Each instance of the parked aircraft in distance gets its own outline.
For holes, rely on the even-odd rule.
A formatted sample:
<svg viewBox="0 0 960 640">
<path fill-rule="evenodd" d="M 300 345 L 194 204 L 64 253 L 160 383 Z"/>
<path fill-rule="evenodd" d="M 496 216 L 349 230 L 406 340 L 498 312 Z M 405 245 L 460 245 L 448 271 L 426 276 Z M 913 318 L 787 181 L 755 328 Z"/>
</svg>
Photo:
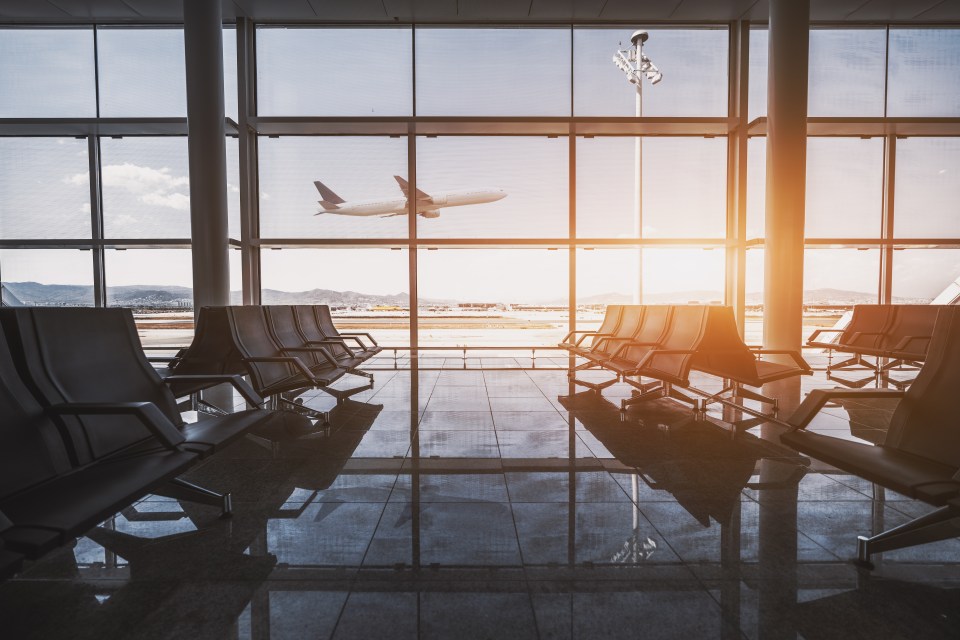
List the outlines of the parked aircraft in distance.
<svg viewBox="0 0 960 640">
<path fill-rule="evenodd" d="M 377 216 L 386 217 L 407 215 L 410 185 L 405 179 L 395 175 L 396 180 L 404 197 L 347 202 L 320 181 L 313 182 L 322 198 L 319 203 L 323 209 L 314 215 L 331 214 L 354 216 Z M 507 196 L 503 189 L 495 188 L 484 188 L 471 190 L 445 191 L 428 194 L 417 188 L 416 193 L 416 206 L 417 214 L 426 218 L 439 218 L 439 209 L 447 207 L 494 202 Z"/>
</svg>

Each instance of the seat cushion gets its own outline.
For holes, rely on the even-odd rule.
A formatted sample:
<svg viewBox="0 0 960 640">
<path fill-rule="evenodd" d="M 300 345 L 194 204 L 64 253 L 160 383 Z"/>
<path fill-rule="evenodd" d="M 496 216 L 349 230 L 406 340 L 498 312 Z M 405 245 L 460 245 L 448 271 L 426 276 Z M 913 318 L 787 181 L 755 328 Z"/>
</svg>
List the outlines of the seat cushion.
<svg viewBox="0 0 960 640">
<path fill-rule="evenodd" d="M 804 430 L 798 430 L 781 435 L 781 442 L 799 451 L 888 488 L 935 505 L 941 505 L 960 494 L 960 483 L 952 480 L 957 468 L 889 448 L 848 441 Z"/>
<path fill-rule="evenodd" d="M 152 449 L 123 452 L 4 500 L 0 505 L 0 509 L 17 527 L 32 527 L 53 529 L 61 532 L 60 544 L 86 531 L 161 485 L 183 473 L 196 461 L 198 455 L 192 452 Z"/>
<path fill-rule="evenodd" d="M 194 423 L 185 425 L 182 431 L 187 441 L 183 446 L 199 453 L 204 456 L 219 450 L 243 435 L 270 417 L 274 412 L 257 409 L 251 409 L 223 416 L 212 416 L 204 417 Z"/>
</svg>

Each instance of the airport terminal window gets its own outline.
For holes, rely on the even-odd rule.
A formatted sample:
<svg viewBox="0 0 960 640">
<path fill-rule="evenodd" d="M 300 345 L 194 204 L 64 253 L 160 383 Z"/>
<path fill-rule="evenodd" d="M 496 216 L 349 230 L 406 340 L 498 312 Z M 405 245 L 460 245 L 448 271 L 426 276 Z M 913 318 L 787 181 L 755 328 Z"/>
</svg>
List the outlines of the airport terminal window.
<svg viewBox="0 0 960 640">
<path fill-rule="evenodd" d="M 238 138 L 228 136 L 225 141 L 227 182 L 228 226 L 228 233 L 230 238 L 239 239 L 241 234 L 240 227 L 241 222 L 240 199 L 240 191 L 239 142 Z"/>
<path fill-rule="evenodd" d="M 767 86 L 768 64 L 769 31 L 765 28 L 751 28 L 750 33 L 748 71 L 749 75 L 748 94 L 748 122 L 760 117 L 765 117 L 767 113 Z"/>
<path fill-rule="evenodd" d="M 96 117 L 93 29 L 86 28 L 54 28 L 44 29 L 20 28 L 0 29 L 0 118 L 15 118 Z"/>
<path fill-rule="evenodd" d="M 264 248 L 261 252 L 262 304 L 329 304 L 336 322 L 341 330 L 372 332 L 379 343 L 392 346 L 405 346 L 409 344 L 409 304 L 408 251 L 400 248 L 286 248 L 279 250 Z"/>
<path fill-rule="evenodd" d="M 888 100 L 887 115 L 893 117 L 960 117 L 960 85 L 955 81 L 960 73 L 960 29 L 922 29 L 890 28 L 888 82 Z"/>
<path fill-rule="evenodd" d="M 643 249 L 643 302 L 647 304 L 723 304 L 724 293 L 725 251 L 721 248 L 689 248 L 681 247 L 662 248 L 658 247 Z"/>
<path fill-rule="evenodd" d="M 724 237 L 726 200 L 726 139 L 656 137 L 603 137 L 577 140 L 577 236 L 581 238 L 645 238 Z M 638 143 L 643 172 L 642 233 L 638 227 L 640 213 L 637 209 L 636 186 Z"/>
<path fill-rule="evenodd" d="M 94 306 L 92 251 L 88 250 L 70 249 L 0 249 L 0 278 L 3 305 L 18 306 Z"/>
<path fill-rule="evenodd" d="M 813 117 L 879 117 L 884 115 L 886 35 L 886 29 L 811 29 L 809 45 L 809 72 L 808 116 Z"/>
<path fill-rule="evenodd" d="M 534 346 L 555 345 L 565 334 L 568 323 L 568 251 L 564 249 L 532 248 L 478 249 L 421 249 L 418 254 L 419 341 L 422 346 L 484 345 L 495 346 Z"/>
<path fill-rule="evenodd" d="M 645 84 L 642 89 L 643 116 L 667 116 L 714 117 L 727 115 L 728 71 L 728 30 L 724 28 L 678 29 L 649 29 L 649 39 L 644 45 L 644 52 L 664 75 L 664 80 L 656 85 Z M 631 90 L 622 71 L 612 63 L 611 58 L 618 49 L 631 48 L 630 38 L 633 28 L 574 28 L 574 114 L 580 116 L 636 116 L 636 92 Z"/>
<path fill-rule="evenodd" d="M 291 137 L 276 138 L 260 137 L 259 145 L 260 235 L 265 238 L 404 238 L 408 236 L 408 223 L 402 189 L 395 176 L 407 179 L 407 138 L 333 136 L 323 137 Z M 325 190 L 322 194 L 315 182 L 320 182 Z"/>
<path fill-rule="evenodd" d="M 764 268 L 765 250 L 761 248 L 751 248 L 746 251 L 745 280 L 745 327 L 744 338 L 746 343 L 750 345 L 763 345 L 763 306 L 765 273 Z"/>
<path fill-rule="evenodd" d="M 810 238 L 875 238 L 880 237 L 883 189 L 883 160 L 884 138 L 859 139 L 855 138 L 809 137 L 807 142 L 806 201 L 805 235 Z"/>
<path fill-rule="evenodd" d="M 960 276 L 960 248 L 912 249 L 895 250 L 893 260 L 893 274 L 892 293 L 894 302 L 910 302 L 924 304 L 931 302 L 953 282 Z M 950 304 L 950 301 L 941 301 L 940 304 Z"/>
<path fill-rule="evenodd" d="M 410 28 L 301 28 L 259 27 L 257 33 L 258 114 L 265 116 L 412 116 L 412 32 Z M 462 61 L 457 57 L 448 62 L 459 65 Z"/>
<path fill-rule="evenodd" d="M 606 306 L 610 304 L 635 304 L 639 302 L 641 251 L 636 247 L 605 247 L 601 248 L 579 248 L 576 253 L 576 311 L 577 329 L 596 329 L 602 321 Z"/>
<path fill-rule="evenodd" d="M 880 249 L 872 248 L 807 248 L 804 257 L 804 302 L 808 305 L 821 303 L 834 306 L 840 306 L 864 303 L 874 304 L 878 303 Z"/>
<path fill-rule="evenodd" d="M 895 238 L 933 238 L 960 237 L 960 216 L 957 211 L 957 204 L 960 200 L 960 138 L 908 138 L 897 140 L 896 178 L 894 226 Z"/>
<path fill-rule="evenodd" d="M 122 138 L 101 138 L 101 169 L 104 233 L 107 238 L 189 238 L 191 234 L 190 215 L 188 149 L 186 137 L 126 137 Z"/>
<path fill-rule="evenodd" d="M 569 231 L 568 142 L 565 138 L 530 137 L 479 137 L 418 137 L 417 142 L 417 188 L 427 196 L 418 207 L 417 233 L 420 238 L 493 238 L 566 237 Z M 444 202 L 446 206 L 438 210 L 437 205 Z"/>
<path fill-rule="evenodd" d="M 132 308 L 140 339 L 144 347 L 188 345 L 192 339 L 194 326 L 192 282 L 192 261 L 190 249 L 109 249 L 105 250 L 106 294 L 107 306 Z"/>
<path fill-rule="evenodd" d="M 186 117 L 186 95 L 183 32 L 182 28 L 103 28 L 97 31 L 98 44 L 100 117 Z"/>
<path fill-rule="evenodd" d="M 416 36 L 416 115 L 457 116 L 565 116 L 570 114 L 570 29 L 488 28 L 417 28 Z"/>
<path fill-rule="evenodd" d="M 23 138 L 0 138 L 0 238 L 7 239 L 89 239 L 91 235 L 91 222 L 88 147 L 86 138 Z"/>
<path fill-rule="evenodd" d="M 756 136 L 748 139 L 747 162 L 747 208 L 746 235 L 747 239 L 763 238 L 765 233 L 766 183 L 766 137 Z"/>
</svg>

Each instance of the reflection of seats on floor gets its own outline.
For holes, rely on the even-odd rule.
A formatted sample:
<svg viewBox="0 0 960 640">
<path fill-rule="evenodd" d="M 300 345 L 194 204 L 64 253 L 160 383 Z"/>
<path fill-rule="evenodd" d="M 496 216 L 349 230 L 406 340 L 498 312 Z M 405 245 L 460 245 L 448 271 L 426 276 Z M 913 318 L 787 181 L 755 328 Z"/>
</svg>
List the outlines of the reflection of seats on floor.
<svg viewBox="0 0 960 640">
<path fill-rule="evenodd" d="M 319 389 L 341 401 L 349 396 L 372 388 L 372 383 L 347 389 L 331 387 L 346 373 L 353 373 L 372 378 L 369 374 L 356 372 L 359 362 L 339 360 L 323 345 L 312 344 L 297 328 L 294 314 L 274 308 L 271 314 L 262 306 L 232 306 L 228 307 L 204 307 L 201 311 L 193 344 L 172 364 L 171 370 L 175 375 L 226 372 L 247 374 L 257 392 L 269 398 L 272 407 L 307 413 L 326 422 L 329 417 L 327 413 L 310 410 L 295 400 L 306 390 Z M 180 395 L 196 392 L 196 386 L 175 386 Z"/>
<path fill-rule="evenodd" d="M 960 382 L 960 307 L 946 307 L 940 310 L 930 343 L 927 359 L 916 380 L 906 392 L 887 389 L 833 390 L 813 390 L 789 421 L 796 429 L 781 436 L 781 441 L 798 450 L 846 471 L 939 508 L 906 524 L 869 538 L 860 536 L 858 546 L 859 561 L 867 563 L 871 554 L 949 538 L 960 535 L 960 430 L 956 416 L 956 397 Z M 885 439 L 879 446 L 847 441 L 812 432 L 805 429 L 826 402 L 836 398 L 873 398 L 902 398 L 893 414 Z"/>
<path fill-rule="evenodd" d="M 681 506 L 704 526 L 709 526 L 710 517 L 722 524 L 728 523 L 731 515 L 739 506 L 743 489 L 795 485 L 804 474 L 804 466 L 781 459 L 779 478 L 761 485 L 750 480 L 762 458 L 783 458 L 785 452 L 748 434 L 739 434 L 735 440 L 720 431 L 691 422 L 674 406 L 653 411 L 638 423 L 632 421 L 624 422 L 617 407 L 594 393 L 585 392 L 569 396 L 560 396 L 558 400 L 620 463 L 636 469 L 640 479 L 652 489 L 669 492 Z"/>
<path fill-rule="evenodd" d="M 783 626 L 794 629 L 799 635 L 808 640 L 844 638 L 955 638 L 960 627 L 960 589 L 940 588 L 916 582 L 882 579 L 870 579 L 869 575 L 862 579 L 856 588 L 796 604 L 792 613 Z"/>
<path fill-rule="evenodd" d="M 875 374 L 881 374 L 891 369 L 905 365 L 918 366 L 924 362 L 937 314 L 943 305 L 855 305 L 848 325 L 841 329 L 818 329 L 808 339 L 807 346 L 824 348 L 828 351 L 828 372 L 859 367 L 868 369 Z M 836 363 L 832 362 L 832 351 L 851 353 L 851 357 Z M 860 380 L 851 382 L 852 387 L 861 384 Z M 820 338 L 832 334 L 835 340 Z M 874 358 L 873 362 L 865 360 L 865 356 Z M 837 379 L 842 383 L 847 381 Z"/>
</svg>

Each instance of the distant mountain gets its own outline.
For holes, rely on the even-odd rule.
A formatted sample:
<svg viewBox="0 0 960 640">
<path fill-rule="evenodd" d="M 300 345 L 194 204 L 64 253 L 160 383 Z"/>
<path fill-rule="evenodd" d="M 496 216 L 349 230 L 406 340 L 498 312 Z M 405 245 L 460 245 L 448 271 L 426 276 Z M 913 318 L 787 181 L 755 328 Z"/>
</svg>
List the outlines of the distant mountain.
<svg viewBox="0 0 960 640">
<path fill-rule="evenodd" d="M 328 304 L 334 306 L 405 306 L 409 304 L 409 294 L 404 292 L 387 295 L 364 294 L 350 291 L 342 292 L 320 289 L 298 292 L 289 292 L 270 289 L 263 289 L 262 294 L 263 304 Z M 5 304 L 17 304 L 43 306 L 87 306 L 93 302 L 93 287 L 81 285 L 49 285 L 32 282 L 11 282 L 3 284 L 3 300 Z M 108 299 L 117 306 L 176 308 L 192 306 L 192 289 L 188 287 L 152 285 L 132 285 L 128 286 L 108 287 Z M 452 301 L 427 299 L 420 301 L 429 304 L 446 304 Z M 231 302 L 240 304 L 241 297 L 239 292 L 231 292 Z"/>
</svg>

